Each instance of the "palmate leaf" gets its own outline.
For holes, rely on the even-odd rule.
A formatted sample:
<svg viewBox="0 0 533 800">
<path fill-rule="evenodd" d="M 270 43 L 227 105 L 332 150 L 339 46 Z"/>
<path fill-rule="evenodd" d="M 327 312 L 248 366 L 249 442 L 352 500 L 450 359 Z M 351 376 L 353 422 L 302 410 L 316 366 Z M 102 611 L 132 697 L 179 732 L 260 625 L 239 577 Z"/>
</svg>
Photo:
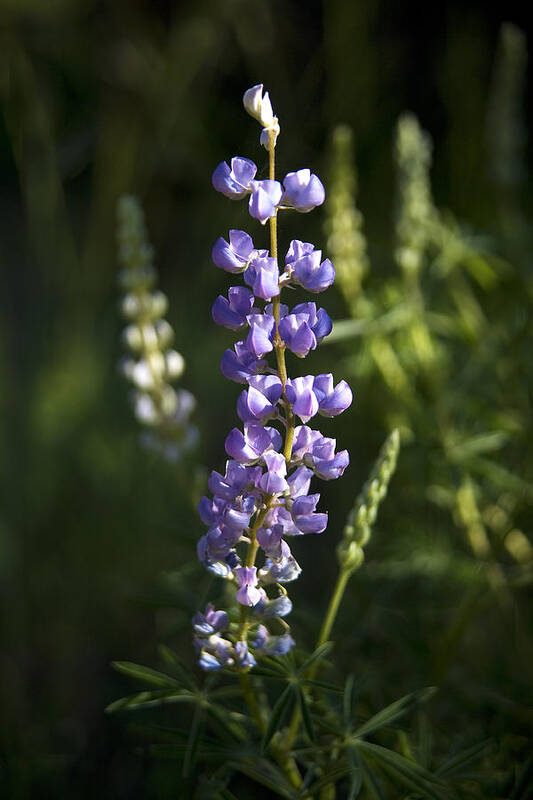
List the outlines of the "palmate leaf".
<svg viewBox="0 0 533 800">
<path fill-rule="evenodd" d="M 399 781 L 409 789 L 417 792 L 426 798 L 433 800 L 444 800 L 450 797 L 449 791 L 444 783 L 426 769 L 395 752 L 379 745 L 357 739 L 357 746 L 367 758 L 380 766 L 395 782 Z"/>
<path fill-rule="evenodd" d="M 361 765 L 363 782 L 366 792 L 369 796 L 370 800 L 387 800 L 387 799 L 381 787 L 378 779 L 367 764 L 361 759 Z"/>
<path fill-rule="evenodd" d="M 276 702 L 272 710 L 262 742 L 262 751 L 265 751 L 276 731 L 280 729 L 289 707 L 292 703 L 294 699 L 294 688 L 292 684 L 288 684 L 283 691 Z"/>
<path fill-rule="evenodd" d="M 409 694 L 391 704 L 377 713 L 357 729 L 354 733 L 354 737 L 360 738 L 391 724 L 397 719 L 419 703 L 424 702 L 430 698 L 436 691 L 436 687 L 428 687 Z"/>
<path fill-rule="evenodd" d="M 530 758 L 526 763 L 522 771 L 519 776 L 517 781 L 509 798 L 509 800 L 530 800 L 531 796 L 531 787 L 533 783 L 533 758 Z"/>
<path fill-rule="evenodd" d="M 282 771 L 266 759 L 255 756 L 251 756 L 248 758 L 234 759 L 228 762 L 227 766 L 231 769 L 240 772 L 260 784 L 266 787 L 272 791 L 277 795 L 290 800 L 301 800 L 301 794 L 294 789 L 287 779 Z"/>
<path fill-rule="evenodd" d="M 190 672 L 183 664 L 177 654 L 166 645 L 161 644 L 158 648 L 161 657 L 167 665 L 171 666 L 177 676 L 177 679 L 181 682 L 183 686 L 193 690 L 197 688 L 197 686 Z"/>
<path fill-rule="evenodd" d="M 461 751 L 450 758 L 435 771 L 435 774 L 442 776 L 448 776 L 460 774 L 464 768 L 480 757 L 492 744 L 492 740 L 485 740 Z"/>
<path fill-rule="evenodd" d="M 363 783 L 363 776 L 360 758 L 356 746 L 349 746 L 346 752 L 347 760 L 349 768 L 350 786 L 348 794 L 348 800 L 355 800 L 359 797 Z"/>
<path fill-rule="evenodd" d="M 309 705 L 302 688 L 298 686 L 296 689 L 298 697 L 304 728 L 309 739 L 313 744 L 315 741 L 315 736 Z"/>
<path fill-rule="evenodd" d="M 190 703 L 198 702 L 198 697 L 180 689 L 178 690 L 145 691 L 116 700 L 107 706 L 105 710 L 106 713 L 112 713 L 117 711 L 128 710 L 157 706 L 169 703 L 177 703 L 181 702 Z"/>
<path fill-rule="evenodd" d="M 158 686 L 162 688 L 181 687 L 180 681 L 172 677 L 151 668 L 136 664 L 132 662 L 120 661 L 113 661 L 111 664 L 114 669 L 121 673 L 152 685 Z"/>
<path fill-rule="evenodd" d="M 314 663 L 319 661 L 324 658 L 331 650 L 333 646 L 333 642 L 325 642 L 316 649 L 303 663 L 297 670 L 297 675 L 304 675 Z"/>
<path fill-rule="evenodd" d="M 339 781 L 346 777 L 349 772 L 349 767 L 347 762 L 343 759 L 332 766 L 314 783 L 309 787 L 309 796 L 315 797 L 320 790 L 327 786 L 332 784 L 334 785 Z"/>
<path fill-rule="evenodd" d="M 345 684 L 343 696 L 343 718 L 345 727 L 348 729 L 350 726 L 354 712 L 354 707 L 356 695 L 355 686 L 355 676 L 351 673 L 347 678 Z"/>
<path fill-rule="evenodd" d="M 201 706 L 197 705 L 195 709 L 186 748 L 183 762 L 182 773 L 184 777 L 189 776 L 193 770 L 195 764 L 203 726 L 204 714 L 204 710 Z"/>
</svg>

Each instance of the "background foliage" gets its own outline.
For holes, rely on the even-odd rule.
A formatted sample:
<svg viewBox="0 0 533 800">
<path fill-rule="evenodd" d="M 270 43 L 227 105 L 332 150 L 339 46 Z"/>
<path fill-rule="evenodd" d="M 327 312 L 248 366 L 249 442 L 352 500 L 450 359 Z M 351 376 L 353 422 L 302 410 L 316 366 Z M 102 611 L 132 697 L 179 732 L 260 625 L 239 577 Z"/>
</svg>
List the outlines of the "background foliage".
<svg viewBox="0 0 533 800">
<path fill-rule="evenodd" d="M 236 391 L 218 372 L 219 357 L 231 339 L 210 323 L 209 307 L 223 285 L 209 258 L 212 242 L 240 213 L 210 190 L 211 168 L 237 148 L 259 159 L 255 128 L 240 111 L 241 91 L 259 80 L 267 84 L 281 120 L 280 171 L 312 165 L 330 189 L 340 162 L 350 164 L 350 134 L 332 134 L 339 122 L 351 127 L 358 171 L 357 204 L 364 217 L 359 286 L 330 292 L 328 307 L 338 321 L 336 341 L 315 354 L 313 365 L 350 379 L 357 402 L 333 433 L 352 454 L 352 467 L 324 499 L 331 518 L 326 536 L 307 539 L 296 554 L 305 571 L 295 591 L 294 628 L 310 647 L 337 568 L 334 553 L 345 518 L 389 429 L 398 424 L 404 441 L 398 469 L 361 568 L 350 586 L 337 628 L 336 666 L 360 678 L 365 714 L 419 687 L 438 684 L 440 692 L 410 724 L 424 747 L 433 739 L 436 759 L 490 737 L 492 750 L 478 763 L 486 797 L 509 797 L 528 750 L 531 721 L 531 614 L 526 613 L 531 577 L 531 243 L 527 127 L 530 97 L 524 41 L 516 28 L 507 29 L 507 51 L 500 24 L 507 19 L 525 26 L 511 3 L 489 13 L 482 4 L 446 3 L 430 11 L 415 2 L 398 5 L 370 0 L 293 3 L 233 0 L 187 3 L 3 0 L 0 5 L 1 166 L 0 262 L 4 276 L 0 320 L 1 452 L 0 579 L 2 602 L 0 786 L 8 797 L 175 797 L 181 782 L 174 765 L 139 757 L 124 719 L 103 717 L 104 706 L 130 689 L 108 666 L 116 657 L 154 664 L 158 642 L 170 643 L 192 667 L 189 620 L 207 592 L 208 579 L 193 560 L 201 526 L 194 512 L 203 477 L 187 464 L 177 471 L 141 448 L 116 363 L 119 358 L 115 242 L 115 201 L 124 190 L 142 197 L 163 289 L 172 300 L 169 315 L 188 368 L 182 383 L 198 398 L 199 466 L 222 467 L 224 433 L 233 425 Z M 409 184 L 408 166 L 397 176 L 394 155 L 397 119 L 409 108 L 434 140 L 432 183 L 422 221 L 396 218 L 398 191 Z M 318 231 L 316 217 L 297 219 L 299 237 L 335 249 L 331 204 Z M 413 277 L 397 249 L 422 233 L 422 265 Z M 159 721 L 186 720 L 188 714 L 178 706 L 159 715 Z"/>
</svg>

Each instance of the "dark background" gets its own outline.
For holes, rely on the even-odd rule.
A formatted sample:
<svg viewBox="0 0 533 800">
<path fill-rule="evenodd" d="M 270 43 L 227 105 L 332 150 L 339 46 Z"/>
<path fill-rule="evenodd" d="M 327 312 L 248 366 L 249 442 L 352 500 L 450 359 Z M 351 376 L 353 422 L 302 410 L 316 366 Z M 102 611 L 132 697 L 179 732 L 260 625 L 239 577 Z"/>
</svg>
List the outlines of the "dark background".
<svg viewBox="0 0 533 800">
<path fill-rule="evenodd" d="M 192 3 L 74 0 L 1 0 L 0 5 L 0 92 L 3 111 L 0 127 L 0 261 L 2 272 L 0 315 L 0 586 L 3 622 L 0 656 L 0 786 L 8 798 L 63 797 L 180 797 L 179 782 L 171 766 L 160 767 L 134 753 L 134 741 L 124 718 L 105 718 L 103 708 L 132 687 L 108 666 L 114 658 L 155 664 L 158 642 L 170 643 L 192 666 L 188 618 L 206 600 L 207 580 L 195 564 L 195 544 L 203 529 L 194 509 L 202 481 L 190 486 L 196 465 L 221 469 L 225 434 L 235 423 L 236 386 L 224 380 L 218 369 L 220 355 L 233 339 L 210 322 L 210 304 L 226 283 L 210 261 L 211 244 L 230 227 L 248 226 L 245 210 L 211 191 L 210 174 L 219 161 L 240 153 L 261 162 L 257 127 L 241 110 L 242 91 L 260 81 L 268 88 L 283 129 L 278 148 L 279 173 L 309 166 L 328 181 L 327 150 L 334 125 L 347 122 L 354 130 L 361 207 L 375 267 L 371 280 L 386 281 L 391 269 L 394 194 L 393 139 L 397 115 L 409 108 L 434 139 L 433 189 L 436 203 L 476 230 L 492 231 L 498 200 L 487 169 L 486 134 L 487 100 L 501 22 L 512 21 L 529 34 L 521 4 L 381 2 L 377 0 L 328 0 L 302 3 L 259 0 L 202 0 Z M 125 385 L 115 368 L 120 355 L 116 278 L 115 211 L 117 197 L 124 191 L 138 193 L 143 203 L 163 290 L 170 297 L 169 317 L 188 367 L 182 382 L 197 398 L 195 421 L 202 435 L 193 466 L 175 470 L 140 448 Z M 432 681 L 427 643 L 443 609 L 453 606 L 446 579 L 417 578 L 406 581 L 359 577 L 339 626 L 346 667 L 373 674 L 373 701 L 387 700 Z M 462 695 L 451 688 L 434 715 L 450 740 L 473 724 L 472 736 L 508 734 L 506 765 L 519 764 L 526 750 L 528 716 L 512 715 L 504 702 L 527 706 L 527 646 L 521 634 L 522 600 L 508 612 L 476 615 L 463 665 L 469 680 L 487 690 L 480 703 L 461 718 Z M 331 519 L 327 537 L 306 542 L 297 550 L 305 572 L 294 590 L 296 634 L 310 647 L 314 620 L 324 607 L 335 572 L 333 541 L 387 431 L 385 422 L 363 416 L 374 402 L 363 385 L 356 385 L 357 404 L 332 434 L 352 453 L 352 466 L 343 483 L 324 492 Z M 389 496 L 382 530 L 391 530 L 401 516 L 398 535 L 409 541 L 409 487 L 424 487 L 426 470 L 418 441 Z M 320 213 L 295 221 L 296 236 L 325 242 Z M 341 361 L 342 348 L 312 355 L 311 372 Z M 423 503 L 411 526 L 440 526 L 437 513 Z M 341 295 L 332 288 L 325 301 L 333 318 L 347 316 Z M 531 118 L 531 80 L 527 81 L 524 115 Z M 494 653 L 507 652 L 519 675 Z M 379 564 L 379 543 L 368 558 Z"/>
</svg>

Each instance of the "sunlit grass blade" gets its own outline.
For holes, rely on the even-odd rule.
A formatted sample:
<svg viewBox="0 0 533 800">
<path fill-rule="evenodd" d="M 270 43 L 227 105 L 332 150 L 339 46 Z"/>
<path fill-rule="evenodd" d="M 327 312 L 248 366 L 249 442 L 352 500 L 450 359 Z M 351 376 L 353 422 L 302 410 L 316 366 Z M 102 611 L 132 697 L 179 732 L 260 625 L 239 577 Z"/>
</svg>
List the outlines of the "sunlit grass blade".
<svg viewBox="0 0 533 800">
<path fill-rule="evenodd" d="M 429 699 L 436 691 L 436 687 L 429 687 L 411 693 L 396 701 L 380 711 L 360 726 L 354 733 L 354 737 L 362 737 L 374 732 L 385 726 L 390 725 L 400 717 L 416 705 Z"/>
</svg>

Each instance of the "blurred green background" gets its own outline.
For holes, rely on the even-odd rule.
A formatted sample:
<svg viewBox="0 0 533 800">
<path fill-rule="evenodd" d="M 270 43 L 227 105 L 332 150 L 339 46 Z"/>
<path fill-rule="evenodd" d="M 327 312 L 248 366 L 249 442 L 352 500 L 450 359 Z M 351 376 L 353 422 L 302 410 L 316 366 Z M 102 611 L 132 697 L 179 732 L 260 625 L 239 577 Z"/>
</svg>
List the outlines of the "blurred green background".
<svg viewBox="0 0 533 800">
<path fill-rule="evenodd" d="M 278 144 L 279 174 L 309 165 L 327 183 L 334 176 L 333 131 L 340 122 L 351 126 L 358 177 L 357 204 L 363 215 L 371 267 L 354 301 L 334 287 L 322 300 L 335 320 L 377 319 L 413 296 L 395 264 L 395 134 L 398 115 L 410 109 L 433 138 L 432 191 L 450 241 L 429 244 L 428 273 L 416 289 L 431 314 L 434 359 L 422 364 L 409 328 L 349 328 L 307 361 L 309 371 L 331 370 L 354 387 L 356 403 L 346 417 L 321 427 L 351 451 L 352 465 L 343 480 L 323 491 L 331 522 L 325 537 L 308 537 L 294 550 L 305 571 L 293 589 L 295 637 L 310 645 L 336 571 L 334 549 L 346 515 L 391 424 L 399 424 L 404 440 L 399 467 L 363 567 L 354 580 L 338 625 L 337 665 L 364 676 L 369 709 L 423 685 L 437 683 L 442 689 L 429 711 L 441 747 L 492 737 L 498 750 L 491 763 L 503 797 L 509 776 L 524 763 L 532 721 L 530 580 L 532 490 L 531 241 L 527 124 L 532 112 L 525 41 L 514 27 L 506 51 L 501 26 L 507 20 L 528 33 L 518 2 L 488 10 L 483 3 L 398 4 L 376 0 L 315 0 L 305 3 L 258 0 L 199 0 L 189 3 L 137 0 L 1 0 L 0 5 L 1 186 L 0 261 L 3 277 L 0 310 L 0 581 L 3 616 L 0 655 L 0 788 L 6 798 L 181 797 L 173 765 L 159 766 L 138 755 L 124 718 L 105 718 L 104 706 L 131 688 L 108 665 L 117 658 L 155 664 L 158 642 L 170 644 L 192 665 L 189 617 L 205 600 L 209 581 L 195 562 L 195 544 L 203 529 L 194 511 L 206 469 L 223 467 L 223 439 L 235 422 L 237 387 L 222 378 L 217 364 L 234 337 L 211 323 L 210 304 L 228 282 L 210 263 L 211 244 L 231 227 L 251 228 L 243 204 L 231 204 L 211 190 L 210 174 L 217 162 L 239 153 L 261 162 L 257 126 L 241 110 L 242 91 L 260 81 L 269 89 L 283 131 Z M 140 195 L 163 289 L 170 299 L 169 317 L 188 367 L 181 383 L 196 396 L 200 445 L 187 463 L 176 469 L 141 449 L 124 382 L 115 368 L 120 356 L 115 223 L 117 198 L 125 191 Z M 282 243 L 295 236 L 327 249 L 326 210 L 282 222 Z"/>
</svg>

